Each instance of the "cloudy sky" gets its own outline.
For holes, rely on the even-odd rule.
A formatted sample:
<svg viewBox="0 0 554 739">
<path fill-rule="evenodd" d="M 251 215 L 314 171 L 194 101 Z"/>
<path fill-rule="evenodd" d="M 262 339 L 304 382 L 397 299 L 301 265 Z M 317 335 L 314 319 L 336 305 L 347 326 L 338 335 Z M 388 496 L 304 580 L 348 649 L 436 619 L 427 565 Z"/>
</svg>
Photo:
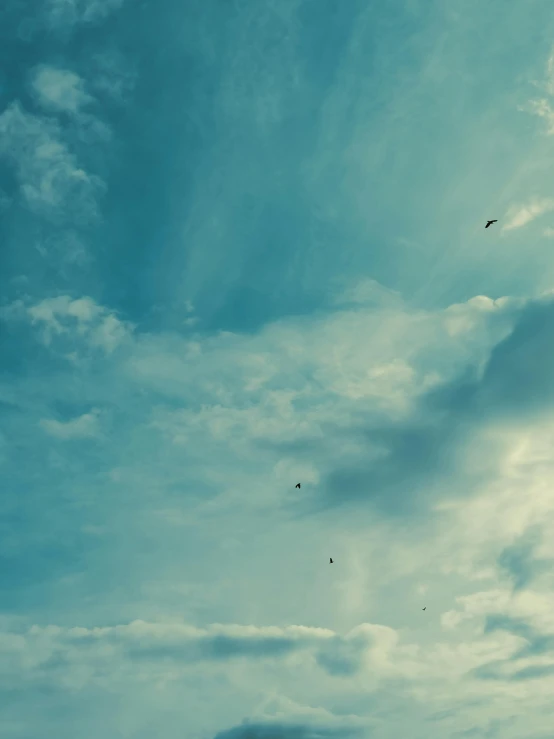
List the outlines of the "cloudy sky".
<svg viewBox="0 0 554 739">
<path fill-rule="evenodd" d="M 122 0 L 4 0 L 0 15 L 0 734 L 9 739 L 549 739 L 554 723 L 554 67 L 554 17 L 550 0 Z"/>
</svg>

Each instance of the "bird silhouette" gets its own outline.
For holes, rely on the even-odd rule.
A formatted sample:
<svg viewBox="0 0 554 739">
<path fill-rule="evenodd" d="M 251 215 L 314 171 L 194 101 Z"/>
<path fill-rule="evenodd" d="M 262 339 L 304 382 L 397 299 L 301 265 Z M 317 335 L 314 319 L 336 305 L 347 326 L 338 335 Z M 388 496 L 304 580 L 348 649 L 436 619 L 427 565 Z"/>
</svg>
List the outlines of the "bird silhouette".
<svg viewBox="0 0 554 739">
<path fill-rule="evenodd" d="M 333 559 L 331 557 L 330 559 L 330 563 L 332 564 L 333 563 Z"/>
<path fill-rule="evenodd" d="M 301 488 L 301 484 L 299 483 L 297 483 L 295 487 L 299 489 Z"/>
<path fill-rule="evenodd" d="M 426 607 L 425 607 L 421 610 L 425 611 L 426 609 Z"/>
<path fill-rule="evenodd" d="M 486 229 L 490 227 L 492 224 L 497 222 L 497 219 L 493 220 L 491 220 L 487 221 L 487 223 L 485 227 Z"/>
</svg>

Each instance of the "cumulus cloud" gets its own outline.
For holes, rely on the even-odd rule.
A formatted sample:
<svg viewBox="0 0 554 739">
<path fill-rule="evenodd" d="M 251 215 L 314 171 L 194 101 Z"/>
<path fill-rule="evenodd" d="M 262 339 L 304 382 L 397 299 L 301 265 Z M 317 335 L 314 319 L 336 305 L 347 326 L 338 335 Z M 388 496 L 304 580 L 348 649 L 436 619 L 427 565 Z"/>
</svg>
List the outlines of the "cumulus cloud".
<svg viewBox="0 0 554 739">
<path fill-rule="evenodd" d="M 40 660 L 33 657 L 34 635 L 18 630 L 26 661 L 10 659 L 17 680 L 51 681 L 57 685 L 106 685 L 118 675 L 128 684 L 138 674 L 141 680 L 177 681 L 223 670 L 239 682 L 248 676 L 258 691 L 268 673 L 270 684 L 322 680 L 343 707 L 350 699 L 341 690 L 362 691 L 366 697 L 390 679 L 407 691 L 410 684 L 428 710 L 451 705 L 453 684 L 459 709 L 479 691 L 489 696 L 531 682 L 510 674 L 530 675 L 545 666 L 535 654 L 512 659 L 525 643 L 521 635 L 484 625 L 495 614 L 526 620 L 536 631 L 547 635 L 547 605 L 530 600 L 530 589 L 537 581 L 534 560 L 546 557 L 535 530 L 525 535 L 526 526 L 552 521 L 553 501 L 545 482 L 554 429 L 548 426 L 548 404 L 552 394 L 551 337 L 554 305 L 549 295 L 533 301 L 490 300 L 484 297 L 440 311 L 407 315 L 402 308 L 329 314 L 312 323 L 284 321 L 251 338 L 229 334 L 190 338 L 127 333 L 127 350 L 105 364 L 113 371 L 123 416 L 132 415 L 132 438 L 124 426 L 125 459 L 117 458 L 116 488 L 131 482 L 133 503 L 147 528 L 163 507 L 176 530 L 186 524 L 191 534 L 170 540 L 168 560 L 157 560 L 157 574 L 172 566 L 180 540 L 192 536 L 194 516 L 221 517 L 226 537 L 236 524 L 233 508 L 250 514 L 273 483 L 276 505 L 282 505 L 289 485 L 297 497 L 285 499 L 294 515 L 306 494 L 328 495 L 329 474 L 353 466 L 376 483 L 356 490 L 343 485 L 341 497 L 360 502 L 355 515 L 375 503 L 386 516 L 372 516 L 369 526 L 353 544 L 362 575 L 352 583 L 359 596 L 355 620 L 337 584 L 329 597 L 329 574 L 315 601 L 348 624 L 344 631 L 303 627 L 214 626 L 201 629 L 178 623 L 135 622 L 115 627 L 35 631 L 42 650 Z M 444 637 L 413 639 L 414 618 L 405 604 L 394 610 L 413 630 L 409 639 L 394 629 L 367 623 L 349 632 L 350 624 L 366 619 L 373 596 L 401 579 L 401 605 L 406 603 L 406 579 L 428 582 L 426 619 L 437 611 L 435 582 L 446 576 L 468 578 L 463 585 L 496 576 L 506 572 L 520 587 L 490 589 L 458 601 L 457 609 L 443 613 Z M 10 306 L 10 313 L 30 320 L 52 339 L 87 340 L 110 312 L 90 299 L 62 297 Z M 254 730 L 330 731 L 330 724 L 312 717 L 252 717 Z M 280 550 L 273 570 L 266 536 L 261 544 L 249 539 L 245 558 L 227 565 L 236 573 L 242 562 L 260 559 L 261 583 L 289 567 Z M 192 477 L 195 487 L 213 483 L 218 493 L 194 509 L 183 490 Z M 235 582 L 217 550 L 213 590 Z M 424 522 L 399 516 L 409 510 L 408 495 L 422 503 Z M 386 381 L 372 370 L 390 366 L 396 357 L 408 371 L 388 373 Z M 339 556 L 341 585 L 353 573 L 348 556 Z M 310 479 L 298 494 L 293 490 L 298 469 Z M 239 715 L 219 725 L 240 735 Z M 369 351 L 359 337 L 370 325 L 374 338 Z M 145 406 L 137 409 L 137 389 L 147 394 Z M 472 707 L 464 720 L 475 725 L 476 709 Z M 443 735 L 461 723 L 454 717 Z M 429 542 L 415 540 L 430 531 Z M 499 707 L 491 704 L 487 722 Z M 290 556 L 299 567 L 298 551 Z"/>
<path fill-rule="evenodd" d="M 175 337 L 136 336 L 119 370 L 125 379 L 163 397 L 180 398 L 183 407 L 156 406 L 150 425 L 171 443 L 177 455 L 184 444 L 190 450 L 204 448 L 208 457 L 218 448 L 238 460 L 251 458 L 255 448 L 261 466 L 267 463 L 264 455 L 274 454 L 290 467 L 301 465 L 303 477 L 319 485 L 307 488 L 297 506 L 333 506 L 357 500 L 396 516 L 417 510 L 444 497 L 445 480 L 449 497 L 465 496 L 494 479 L 503 464 L 512 439 L 498 431 L 507 418 L 511 422 L 540 417 L 554 400 L 552 335 L 554 305 L 549 295 L 535 301 L 475 300 L 434 315 L 408 316 L 397 310 L 386 316 L 344 312 L 310 328 L 276 325 L 255 341 L 232 335 L 189 341 Z M 62 296 L 17 309 L 39 327 L 46 342 L 65 337 L 109 353 L 132 335 L 130 326 L 89 298 L 77 300 Z M 361 331 L 372 329 L 379 325 L 370 348 L 357 341 Z M 423 363 L 419 353 L 424 348 L 428 363 Z M 321 392 L 322 384 L 332 392 L 326 395 Z"/>
<path fill-rule="evenodd" d="M 85 106 L 91 103 L 93 99 L 85 90 L 84 82 L 78 75 L 71 71 L 42 65 L 34 70 L 31 82 L 33 91 L 41 105 L 48 110 L 58 111 L 76 114 Z"/>
<path fill-rule="evenodd" d="M 512 206 L 508 211 L 506 215 L 507 222 L 502 226 L 502 231 L 509 231 L 521 228 L 541 216 L 554 210 L 554 198 L 533 198 L 525 204 Z"/>
<path fill-rule="evenodd" d="M 0 156 L 12 164 L 18 180 L 21 194 L 28 207 L 34 212 L 47 218 L 55 223 L 88 223 L 98 216 L 97 198 L 105 187 L 101 179 L 88 173 L 78 165 L 75 155 L 71 153 L 63 139 L 59 125 L 53 120 L 39 117 L 25 112 L 19 103 L 11 103 L 0 116 Z"/>
<path fill-rule="evenodd" d="M 464 429 L 456 429 L 456 410 L 448 414 L 431 408 L 430 389 L 448 380 L 459 383 L 459 374 L 470 360 L 474 373 L 480 373 L 493 345 L 509 333 L 521 304 L 516 301 L 493 301 L 483 297 L 438 313 L 409 314 L 401 309 L 343 311 L 323 316 L 309 327 L 295 320 L 269 326 L 256 340 L 230 334 L 191 340 L 140 335 L 123 368 L 128 381 L 168 398 L 180 398 L 179 408 L 157 406 L 152 421 L 168 441 L 191 448 L 221 446 L 221 453 L 233 454 L 235 459 L 252 460 L 253 450 L 260 466 L 269 464 L 272 456 L 302 470 L 305 479 L 320 484 L 314 491 L 316 498 L 333 504 L 358 499 L 398 513 L 416 501 L 420 490 L 431 500 L 434 488 L 425 484 L 436 477 L 436 488 L 448 473 L 445 454 L 462 474 L 461 489 L 476 471 L 465 472 L 464 452 L 456 447 L 457 438 L 463 439 Z M 310 488 L 295 505 L 309 504 Z M 360 342 L 359 336 L 371 333 L 372 342 Z"/>
<path fill-rule="evenodd" d="M 132 342 L 134 327 L 130 322 L 121 319 L 113 312 L 97 303 L 89 297 L 74 299 L 66 294 L 52 298 L 47 298 L 37 303 L 32 303 L 28 297 L 24 300 L 18 300 L 0 309 L 0 320 L 14 324 L 27 324 L 31 331 L 48 350 L 52 356 L 64 359 L 75 368 L 83 368 L 91 362 L 98 361 L 108 357 Z M 45 419 L 45 424 L 41 423 L 43 429 L 54 435 L 74 435 L 87 433 L 92 436 L 94 430 L 98 430 L 96 415 L 90 418 L 86 415 L 79 420 L 73 420 L 69 426 L 66 422 Z"/>
<path fill-rule="evenodd" d="M 532 301 L 476 299 L 441 311 L 407 314 L 402 307 L 331 313 L 310 324 L 294 320 L 270 326 L 254 338 L 229 334 L 187 338 L 173 334 L 159 336 L 123 329 L 127 349 L 104 364 L 116 385 L 122 416 L 133 415 L 131 435 L 123 427 L 127 461 L 118 459 L 112 478 L 118 486 L 132 485 L 134 503 L 151 526 L 154 512 L 166 510 L 174 528 L 228 511 L 226 531 L 240 497 L 242 512 L 262 505 L 290 506 L 293 516 L 307 500 L 310 506 L 360 501 L 357 512 L 378 508 L 366 537 L 381 547 L 369 557 L 358 551 L 363 576 L 353 582 L 360 595 L 354 624 L 367 617 L 366 593 L 382 585 L 382 579 L 415 573 L 426 559 L 438 560 L 426 582 L 451 574 L 472 578 L 496 577 L 501 570 L 520 583 L 516 595 L 525 594 L 536 581 L 535 559 L 548 557 L 538 544 L 526 547 L 525 527 L 552 519 L 553 501 L 542 481 L 553 429 L 548 430 L 548 404 L 554 397 L 550 348 L 554 306 L 550 294 Z M 178 624 L 135 624 L 88 631 L 57 636 L 49 665 L 40 664 L 39 673 L 55 667 L 57 679 L 72 674 L 68 665 L 81 664 L 82 673 L 100 681 L 120 663 L 124 671 L 182 674 L 186 664 L 264 671 L 268 665 L 287 673 L 293 663 L 327 681 L 372 685 L 385 677 L 404 681 L 424 676 L 442 701 L 441 680 L 456 680 L 465 697 L 490 663 L 509 659 L 519 645 L 514 634 L 492 630 L 456 643 L 455 636 L 477 619 L 508 608 L 513 592 L 507 588 L 444 615 L 443 622 L 453 642 L 422 650 L 418 644 L 404 644 L 395 630 L 369 625 L 345 632 L 310 629 L 295 633 L 284 627 L 269 632 L 252 627 L 194 629 Z M 44 340 L 88 344 L 106 318 L 121 319 L 91 299 L 62 296 L 35 303 L 24 301 L 7 307 L 7 320 L 26 319 L 39 329 Z M 404 527 L 411 505 L 420 505 L 424 522 L 412 519 L 410 528 L 427 525 L 431 509 L 446 502 L 452 507 L 441 510 L 440 530 L 427 544 L 390 545 L 397 523 Z M 193 474 L 195 487 L 213 485 L 214 496 L 194 508 L 181 492 Z M 358 337 L 370 329 L 375 337 L 368 349 Z M 339 489 L 329 489 L 336 472 L 346 472 Z M 146 406 L 137 407 L 137 389 L 146 394 Z M 293 490 L 296 479 L 308 480 L 299 494 Z M 349 620 L 355 610 L 337 598 Z M 145 490 L 155 491 L 144 514 Z M 352 469 L 361 474 L 353 487 Z M 49 431 L 66 432 L 54 423 Z M 313 726 L 298 719 L 295 726 Z M 498 681 L 488 680 L 491 691 Z"/>
<path fill-rule="evenodd" d="M 130 334 L 132 330 L 131 324 L 121 320 L 105 307 L 99 305 L 90 297 L 72 299 L 68 294 L 52 298 L 47 298 L 35 304 L 26 303 L 20 300 L 3 308 L 1 314 L 5 320 L 24 319 L 30 320 L 31 324 L 41 327 L 43 341 L 49 345 L 57 337 L 65 337 L 73 343 L 77 340 L 90 348 L 99 350 L 106 354 L 111 354 Z"/>
</svg>

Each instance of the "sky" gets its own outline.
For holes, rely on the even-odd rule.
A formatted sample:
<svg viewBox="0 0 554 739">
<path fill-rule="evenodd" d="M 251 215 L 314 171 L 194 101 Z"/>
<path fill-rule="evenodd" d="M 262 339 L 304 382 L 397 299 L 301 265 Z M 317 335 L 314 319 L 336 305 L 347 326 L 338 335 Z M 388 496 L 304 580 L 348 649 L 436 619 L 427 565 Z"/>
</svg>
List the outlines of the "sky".
<svg viewBox="0 0 554 739">
<path fill-rule="evenodd" d="M 5 0 L 0 8 L 0 722 L 2 739 L 520 739 L 550 739 L 554 722 L 554 119 L 554 18 L 549 0 L 214 0 Z"/>
</svg>

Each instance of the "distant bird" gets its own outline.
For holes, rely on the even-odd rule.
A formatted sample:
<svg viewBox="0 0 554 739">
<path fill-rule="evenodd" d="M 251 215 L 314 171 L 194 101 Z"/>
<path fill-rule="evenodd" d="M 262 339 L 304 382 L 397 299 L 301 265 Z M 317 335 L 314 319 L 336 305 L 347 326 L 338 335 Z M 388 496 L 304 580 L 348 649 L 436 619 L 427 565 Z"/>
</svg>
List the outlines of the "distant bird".
<svg viewBox="0 0 554 739">
<path fill-rule="evenodd" d="M 332 564 L 333 563 L 333 559 L 331 557 L 330 559 L 330 563 Z"/>
<path fill-rule="evenodd" d="M 297 483 L 295 487 L 299 489 L 301 488 L 301 484 L 299 483 Z"/>
<path fill-rule="evenodd" d="M 425 607 L 421 610 L 425 611 L 426 609 L 426 607 Z"/>
<path fill-rule="evenodd" d="M 490 227 L 492 224 L 497 222 L 497 218 L 496 220 L 491 220 L 487 221 L 487 223 L 485 227 L 486 229 Z"/>
</svg>

